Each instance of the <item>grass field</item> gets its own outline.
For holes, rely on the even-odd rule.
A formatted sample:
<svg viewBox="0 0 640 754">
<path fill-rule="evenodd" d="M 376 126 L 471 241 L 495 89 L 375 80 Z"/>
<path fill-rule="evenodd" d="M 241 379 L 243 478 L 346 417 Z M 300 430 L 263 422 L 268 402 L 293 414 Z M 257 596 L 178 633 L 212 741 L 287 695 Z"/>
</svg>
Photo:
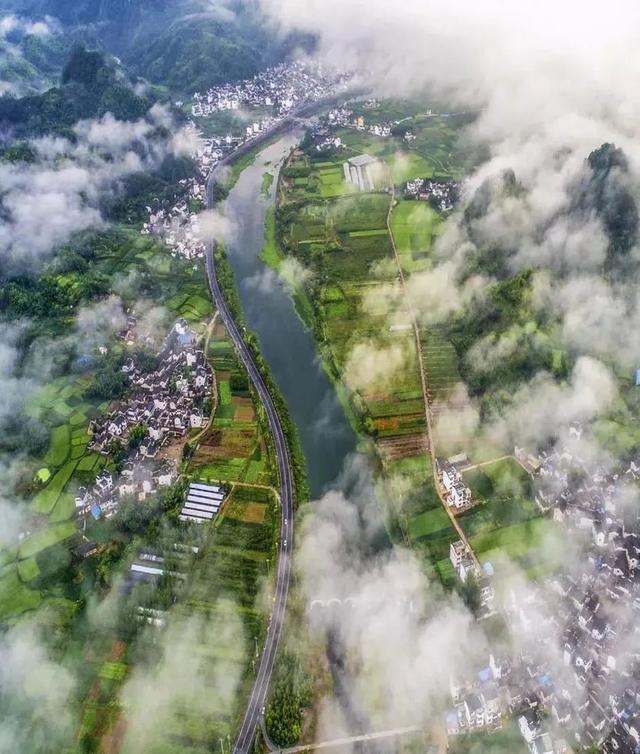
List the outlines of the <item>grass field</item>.
<svg viewBox="0 0 640 754">
<path fill-rule="evenodd" d="M 282 258 L 278 248 L 276 240 L 275 219 L 275 211 L 273 207 L 268 207 L 265 222 L 265 243 L 260 253 L 260 259 L 269 267 L 275 271 L 279 270 Z"/>
<path fill-rule="evenodd" d="M 538 517 L 540 513 L 533 499 L 530 478 L 514 459 L 505 459 L 465 473 L 464 478 L 471 490 L 473 497 L 481 503 L 458 518 L 469 537 Z"/>
<path fill-rule="evenodd" d="M 558 531 L 554 522 L 542 517 L 533 499 L 530 478 L 514 459 L 504 459 L 464 473 L 464 478 L 479 504 L 458 517 L 458 521 L 469 538 L 475 553 L 483 560 L 489 560 L 500 566 L 508 559 L 515 562 L 532 577 L 537 577 L 557 565 L 560 549 L 557 540 Z M 498 569 L 498 576 L 509 577 L 511 568 L 507 565 L 504 569 Z"/>
<path fill-rule="evenodd" d="M 442 224 L 442 219 L 427 203 L 410 200 L 401 200 L 394 208 L 391 218 L 391 227 L 402 268 L 405 273 L 411 273 L 431 268 L 431 260 L 430 256 L 431 248 Z"/>
<path fill-rule="evenodd" d="M 32 557 L 45 549 L 73 536 L 76 531 L 76 523 L 72 521 L 53 525 L 38 531 L 25 540 L 19 547 L 19 559 L 27 559 Z"/>
</svg>

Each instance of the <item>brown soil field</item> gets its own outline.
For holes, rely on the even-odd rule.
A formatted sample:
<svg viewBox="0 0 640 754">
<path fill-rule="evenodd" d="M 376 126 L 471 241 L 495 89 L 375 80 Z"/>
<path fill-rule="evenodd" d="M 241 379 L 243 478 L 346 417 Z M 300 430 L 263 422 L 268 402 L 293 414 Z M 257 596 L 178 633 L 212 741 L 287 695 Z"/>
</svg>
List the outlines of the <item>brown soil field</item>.
<svg viewBox="0 0 640 754">
<path fill-rule="evenodd" d="M 249 523 L 263 523 L 265 518 L 267 506 L 261 503 L 246 501 L 240 502 L 232 502 L 229 507 L 225 515 L 230 518 Z"/>
</svg>

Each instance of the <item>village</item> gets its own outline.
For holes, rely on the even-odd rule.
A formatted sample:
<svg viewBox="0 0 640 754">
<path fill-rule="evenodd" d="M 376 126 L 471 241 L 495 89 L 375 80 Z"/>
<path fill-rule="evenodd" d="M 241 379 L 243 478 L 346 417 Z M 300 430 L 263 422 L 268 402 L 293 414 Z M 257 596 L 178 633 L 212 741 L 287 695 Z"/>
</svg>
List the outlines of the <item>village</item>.
<svg viewBox="0 0 640 754">
<path fill-rule="evenodd" d="M 320 100 L 334 94 L 345 87 L 350 77 L 343 75 L 339 75 L 317 62 L 292 61 L 269 68 L 250 79 L 211 88 L 203 93 L 194 93 L 191 111 L 192 117 L 197 118 L 205 117 L 221 111 L 247 109 L 261 109 L 270 111 L 276 120 L 287 115 L 303 102 Z"/>
<path fill-rule="evenodd" d="M 640 744 L 640 659 L 637 614 L 640 609 L 640 525 L 632 504 L 640 466 L 631 460 L 615 472 L 583 457 L 580 452 L 581 426 L 572 425 L 565 443 L 536 457 L 516 447 L 515 454 L 534 476 L 537 506 L 562 526 L 580 552 L 566 571 L 552 574 L 543 582 L 508 589 L 502 600 L 501 611 L 513 635 L 519 638 L 519 650 L 508 658 L 489 655 L 487 665 L 464 679 L 451 679 L 452 709 L 444 716 L 448 735 L 499 728 L 506 717 L 514 718 L 532 754 L 561 754 L 573 746 L 599 750 L 609 754 L 633 754 Z M 494 592 L 462 541 L 451 544 L 450 559 L 461 582 L 471 573 L 478 579 L 483 606 L 493 606 Z M 441 461 L 439 471 L 453 508 L 473 505 L 471 495 L 453 464 Z"/>
<path fill-rule="evenodd" d="M 460 584 L 476 583 L 480 604 L 478 619 L 504 618 L 512 633 L 523 638 L 517 651 L 491 655 L 465 678 L 450 680 L 451 706 L 444 718 L 448 736 L 500 728 L 507 719 L 513 719 L 532 754 L 561 754 L 575 747 L 596 747 L 608 754 L 637 754 L 640 738 L 640 682 L 637 695 L 632 681 L 639 658 L 633 648 L 638 645 L 632 618 L 640 603 L 640 525 L 625 520 L 620 484 L 640 478 L 640 466 L 632 462 L 618 475 L 587 463 L 568 447 L 534 456 L 516 447 L 513 455 L 534 479 L 537 506 L 579 539 L 587 553 L 582 571 L 550 576 L 543 585 L 530 584 L 526 590 L 511 589 L 497 597 L 492 563 L 480 563 L 462 539 L 450 545 L 449 559 Z M 199 118 L 224 109 L 271 107 L 276 114 L 247 126 L 246 136 L 202 139 L 196 156 L 201 176 L 182 184 L 187 197 L 171 207 L 152 209 L 141 233 L 159 236 L 174 254 L 194 261 L 205 256 L 196 207 L 204 205 L 206 176 L 229 152 L 255 137 L 304 101 L 329 95 L 322 85 L 294 97 L 283 70 L 269 83 L 267 76 L 194 96 L 193 118 Z M 91 490 L 83 490 L 76 503 L 81 516 L 112 515 L 122 495 L 144 496 L 172 481 L 175 471 L 164 465 L 145 473 L 139 463 L 153 459 L 168 437 L 200 425 L 206 418 L 189 403 L 188 388 L 175 426 L 162 413 L 173 396 L 163 395 L 148 417 L 143 411 L 144 402 L 114 414 L 97 427 L 96 447 L 104 451 L 113 439 L 125 438 L 135 424 L 149 425 L 149 435 L 135 452 L 139 462 L 124 465 L 121 481 L 104 472 Z M 335 129 L 354 128 L 386 139 L 398 123 L 367 124 L 364 118 L 343 107 L 333 109 L 310 130 L 318 153 L 345 148 Z M 478 504 L 461 474 L 468 458 L 438 459 L 438 477 L 446 504 L 454 518 Z M 451 212 L 463 191 L 462 183 L 417 177 L 402 185 L 403 196 L 428 203 L 440 212 Z M 374 190 L 376 159 L 363 155 L 344 162 L 345 179 L 363 192 Z M 164 572 L 160 564 L 136 563 L 141 579 Z M 212 508 L 196 508 L 182 512 L 186 517 L 215 515 Z M 132 381 L 144 392 L 145 384 L 133 365 Z M 573 426 L 569 435 L 579 441 L 581 428 Z M 612 654 L 614 645 L 625 647 L 623 656 Z M 412 135 L 408 129 L 402 138 L 410 142 Z M 155 621 L 159 616 L 145 615 L 144 620 Z M 302 85 L 305 76 L 291 77 Z M 623 633 L 629 641 L 618 641 Z"/>
<path fill-rule="evenodd" d="M 442 181 L 419 178 L 419 177 L 409 181 L 405 184 L 403 194 L 408 198 L 412 198 L 421 201 L 427 201 L 436 209 L 443 213 L 450 212 L 459 201 L 461 190 L 461 184 L 454 181 Z"/>
<path fill-rule="evenodd" d="M 161 450 L 172 442 L 180 442 L 190 430 L 200 429 L 206 425 L 212 410 L 211 396 L 214 390 L 214 375 L 198 342 L 196 334 L 182 321 L 178 321 L 171 330 L 158 356 L 156 366 L 149 371 L 144 369 L 131 355 L 121 368 L 128 378 L 129 388 L 128 395 L 111 414 L 94 419 L 90 427 L 92 449 L 102 454 L 120 453 L 124 457 L 119 475 L 107 470 L 101 472 L 92 486 L 79 488 L 75 501 L 77 516 L 82 520 L 89 516 L 96 518 L 113 516 L 123 498 L 142 501 L 174 483 L 177 476 L 175 460 L 170 457 L 160 457 Z M 121 335 L 129 345 L 128 333 Z"/>
<path fill-rule="evenodd" d="M 148 221 L 142 224 L 141 235 L 154 235 L 165 243 L 173 256 L 195 261 L 204 257 L 205 247 L 200 228 L 199 213 L 205 206 L 206 180 L 212 169 L 229 154 L 269 129 L 275 127 L 296 108 L 304 104 L 323 100 L 344 90 L 349 80 L 348 76 L 339 76 L 327 73 L 320 64 L 309 65 L 299 62 L 292 62 L 268 69 L 251 79 L 212 88 L 206 92 L 193 94 L 192 119 L 198 119 L 220 111 L 246 109 L 269 110 L 268 114 L 262 114 L 248 125 L 243 136 L 221 135 L 205 138 L 194 120 L 188 121 L 187 130 L 196 136 L 199 145 L 193 157 L 197 163 L 198 177 L 180 181 L 181 195 L 175 202 L 156 207 L 146 207 Z"/>
</svg>

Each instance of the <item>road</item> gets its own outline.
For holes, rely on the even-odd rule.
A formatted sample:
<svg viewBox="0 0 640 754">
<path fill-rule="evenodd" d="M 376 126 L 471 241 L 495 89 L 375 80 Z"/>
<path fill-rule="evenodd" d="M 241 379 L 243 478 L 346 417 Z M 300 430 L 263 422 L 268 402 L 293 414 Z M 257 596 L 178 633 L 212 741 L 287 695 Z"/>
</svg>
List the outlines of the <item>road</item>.
<svg viewBox="0 0 640 754">
<path fill-rule="evenodd" d="M 276 749 L 277 754 L 301 754 L 306 751 L 334 748 L 347 747 L 352 748 L 352 745 L 356 743 L 376 741 L 391 737 L 395 738 L 410 734 L 422 733 L 422 729 L 417 726 L 396 729 L 365 734 L 349 737 L 345 737 L 328 741 L 307 745 L 302 745 L 288 748 Z"/>
<path fill-rule="evenodd" d="M 262 713 L 270 683 L 283 626 L 290 584 L 294 538 L 294 507 L 292 475 L 288 450 L 280 419 L 272 398 L 238 326 L 234 320 L 225 300 L 216 275 L 214 256 L 214 241 L 210 240 L 206 247 L 206 269 L 213 300 L 222 320 L 265 410 L 276 453 L 280 484 L 281 518 L 279 552 L 272 614 L 256 678 L 240 730 L 234 745 L 234 754 L 246 754 L 250 751 Z M 213 189 L 221 172 L 246 153 L 296 124 L 296 118 L 310 114 L 324 103 L 314 103 L 314 108 L 308 105 L 298 110 L 285 120 L 251 140 L 219 162 L 207 178 L 207 205 L 209 209 L 214 209 Z"/>
</svg>

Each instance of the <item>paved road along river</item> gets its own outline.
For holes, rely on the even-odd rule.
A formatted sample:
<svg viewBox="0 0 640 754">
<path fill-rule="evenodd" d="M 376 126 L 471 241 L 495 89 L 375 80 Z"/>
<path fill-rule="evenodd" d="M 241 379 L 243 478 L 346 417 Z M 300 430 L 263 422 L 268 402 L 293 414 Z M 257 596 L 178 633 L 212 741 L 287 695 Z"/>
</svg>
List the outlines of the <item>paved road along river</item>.
<svg viewBox="0 0 640 754">
<path fill-rule="evenodd" d="M 345 457 L 355 447 L 355 438 L 327 379 L 316 360 L 313 339 L 297 317 L 290 297 L 275 275 L 267 270 L 258 259 L 264 236 L 264 223 L 268 201 L 273 201 L 273 187 L 269 198 L 260 198 L 265 163 L 279 162 L 296 138 L 288 134 L 259 154 L 255 164 L 244 171 L 227 199 L 224 209 L 236 229 L 227 239 L 228 255 L 235 273 L 248 324 L 258 335 L 263 355 L 271 368 L 298 427 L 308 460 L 310 484 L 313 493 L 317 493 L 332 483 L 341 470 Z M 294 503 L 289 457 L 281 424 L 270 394 L 237 325 L 231 315 L 217 280 L 213 252 L 214 244 L 212 240 L 207 246 L 206 265 L 211 292 L 221 317 L 265 409 L 275 446 L 281 488 L 281 513 L 279 550 L 272 615 L 256 678 L 234 748 L 235 754 L 246 754 L 250 751 L 267 693 L 282 630 L 289 586 L 294 539 Z M 208 184 L 208 205 L 213 206 L 213 186 L 218 174 L 214 169 Z"/>
</svg>

